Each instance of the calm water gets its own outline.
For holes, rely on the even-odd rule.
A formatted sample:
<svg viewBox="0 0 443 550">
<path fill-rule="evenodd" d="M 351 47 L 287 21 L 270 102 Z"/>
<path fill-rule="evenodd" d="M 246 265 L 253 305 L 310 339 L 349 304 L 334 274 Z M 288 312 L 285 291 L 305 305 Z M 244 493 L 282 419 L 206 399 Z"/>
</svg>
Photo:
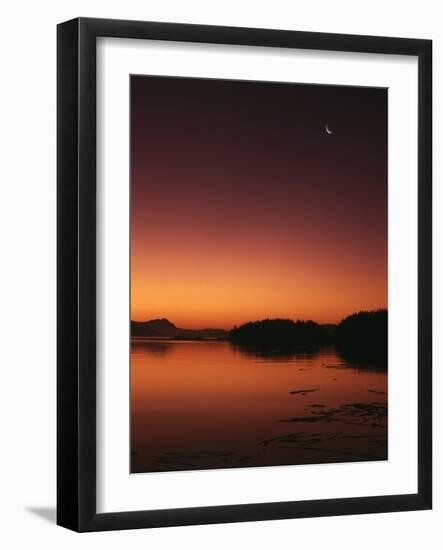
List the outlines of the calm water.
<svg viewBox="0 0 443 550">
<path fill-rule="evenodd" d="M 332 347 L 315 353 L 280 356 L 236 349 L 228 342 L 204 341 L 175 341 L 137 338 L 132 340 L 131 361 L 132 410 L 131 415 L 131 472 L 140 472 L 355 461 L 387 459 L 387 373 L 373 368 L 358 367 L 340 358 Z"/>
</svg>

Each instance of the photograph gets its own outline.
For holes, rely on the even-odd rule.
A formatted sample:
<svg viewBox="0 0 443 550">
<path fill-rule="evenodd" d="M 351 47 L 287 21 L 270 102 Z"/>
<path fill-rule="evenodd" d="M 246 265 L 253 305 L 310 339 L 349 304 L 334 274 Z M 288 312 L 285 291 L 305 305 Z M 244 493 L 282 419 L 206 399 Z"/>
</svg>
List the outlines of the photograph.
<svg viewBox="0 0 443 550">
<path fill-rule="evenodd" d="M 130 408 L 130 473 L 299 465 L 388 460 L 388 88 L 155 76 L 130 75 Z"/>
</svg>

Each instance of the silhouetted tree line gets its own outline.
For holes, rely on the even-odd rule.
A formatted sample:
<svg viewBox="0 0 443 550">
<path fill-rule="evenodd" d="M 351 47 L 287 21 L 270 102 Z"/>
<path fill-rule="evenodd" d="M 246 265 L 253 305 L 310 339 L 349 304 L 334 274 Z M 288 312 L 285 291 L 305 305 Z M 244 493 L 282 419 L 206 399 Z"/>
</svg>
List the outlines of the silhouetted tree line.
<svg viewBox="0 0 443 550">
<path fill-rule="evenodd" d="M 382 309 L 373 311 L 362 311 L 348 316 L 339 323 L 335 332 L 335 344 L 340 353 L 346 358 L 354 361 L 363 360 L 387 362 L 388 334 L 388 314 L 387 310 Z"/>
<path fill-rule="evenodd" d="M 295 321 L 288 319 L 266 319 L 247 323 L 233 329 L 229 332 L 228 339 L 234 344 L 242 348 L 252 350 L 269 350 L 273 353 L 279 350 L 285 354 L 288 350 L 307 349 L 316 349 L 328 345 L 334 345 L 344 358 L 357 363 L 376 363 L 386 367 L 387 359 L 387 338 L 388 334 L 387 315 L 387 310 L 378 310 L 374 311 L 362 311 L 351 315 L 342 320 L 337 326 L 335 331 L 331 331 L 329 326 L 323 326 L 313 321 Z"/>
<path fill-rule="evenodd" d="M 265 319 L 259 321 L 249 322 L 231 330 L 229 334 L 229 339 L 235 343 L 261 347 L 283 347 L 292 346 L 317 347 L 332 342 L 325 329 L 320 325 L 312 321 L 295 321 L 288 319 Z"/>
</svg>

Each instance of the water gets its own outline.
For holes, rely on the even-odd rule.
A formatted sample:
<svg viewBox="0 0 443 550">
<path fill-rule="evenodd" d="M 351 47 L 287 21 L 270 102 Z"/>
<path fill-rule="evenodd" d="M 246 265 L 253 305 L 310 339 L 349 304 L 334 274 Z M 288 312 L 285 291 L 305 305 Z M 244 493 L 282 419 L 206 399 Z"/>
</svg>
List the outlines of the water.
<svg viewBox="0 0 443 550">
<path fill-rule="evenodd" d="M 179 341 L 137 338 L 132 340 L 131 351 L 131 472 L 145 472 L 339 462 L 387 459 L 387 372 L 374 366 L 356 365 L 341 358 L 333 347 L 314 352 L 277 354 L 271 350 L 266 353 L 236 348 L 226 341 Z"/>
</svg>

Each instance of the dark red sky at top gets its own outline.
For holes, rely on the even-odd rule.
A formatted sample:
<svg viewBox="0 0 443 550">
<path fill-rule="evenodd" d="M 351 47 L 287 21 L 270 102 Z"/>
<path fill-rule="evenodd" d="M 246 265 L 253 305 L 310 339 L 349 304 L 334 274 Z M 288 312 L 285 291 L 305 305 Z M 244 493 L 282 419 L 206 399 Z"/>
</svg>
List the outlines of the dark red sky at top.
<svg viewBox="0 0 443 550">
<path fill-rule="evenodd" d="M 226 327 L 264 317 L 286 317 L 336 322 L 353 311 L 387 306 L 387 89 L 344 87 L 159 77 L 131 76 L 131 318 L 139 321 L 165 316 L 180 327 Z M 325 123 L 333 130 L 332 136 L 325 133 Z"/>
</svg>

